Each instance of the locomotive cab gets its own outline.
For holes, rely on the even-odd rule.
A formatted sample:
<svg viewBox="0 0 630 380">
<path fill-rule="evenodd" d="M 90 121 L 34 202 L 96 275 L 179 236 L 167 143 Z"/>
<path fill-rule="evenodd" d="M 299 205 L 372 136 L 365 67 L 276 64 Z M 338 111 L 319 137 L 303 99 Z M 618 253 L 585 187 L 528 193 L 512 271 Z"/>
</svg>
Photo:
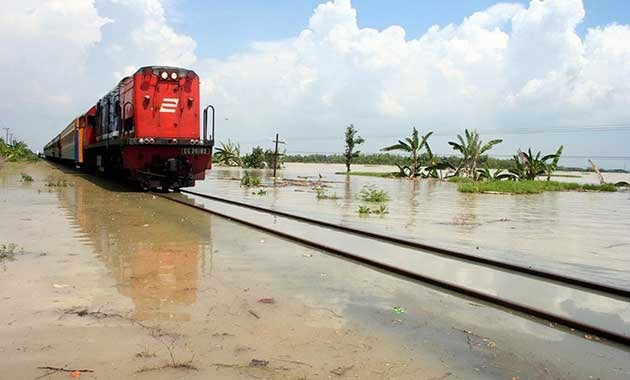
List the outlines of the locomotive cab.
<svg viewBox="0 0 630 380">
<path fill-rule="evenodd" d="M 77 119 L 74 145 L 70 147 L 70 139 L 63 140 L 63 149 L 74 149 L 77 162 L 107 174 L 124 177 L 139 184 L 145 189 L 160 188 L 165 189 L 192 186 L 195 180 L 205 179 L 205 170 L 211 168 L 213 137 L 208 138 L 204 121 L 204 134 L 200 130 L 199 78 L 194 71 L 181 68 L 164 66 L 149 66 L 141 68 L 131 76 L 124 78 L 92 108 Z M 54 157 L 59 153 L 52 141 L 46 146 L 47 156 Z"/>
</svg>

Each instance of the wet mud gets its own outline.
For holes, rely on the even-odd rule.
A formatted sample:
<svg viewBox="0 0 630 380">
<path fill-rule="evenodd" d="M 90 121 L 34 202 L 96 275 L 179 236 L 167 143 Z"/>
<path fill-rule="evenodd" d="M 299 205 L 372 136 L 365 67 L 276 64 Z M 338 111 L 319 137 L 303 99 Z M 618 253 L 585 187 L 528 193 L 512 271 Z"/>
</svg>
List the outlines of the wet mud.
<svg viewBox="0 0 630 380">
<path fill-rule="evenodd" d="M 0 261 L 0 378 L 22 379 L 103 378 L 172 379 L 318 379 L 323 378 L 402 379 L 558 379 L 589 378 L 622 379 L 630 376 L 630 352 L 622 347 L 559 329 L 436 289 L 390 276 L 212 215 L 208 215 L 99 178 L 41 162 L 28 165 L 8 165 L 0 169 L 0 244 L 15 244 L 11 254 Z M 32 182 L 21 180 L 24 171 L 34 178 Z"/>
</svg>

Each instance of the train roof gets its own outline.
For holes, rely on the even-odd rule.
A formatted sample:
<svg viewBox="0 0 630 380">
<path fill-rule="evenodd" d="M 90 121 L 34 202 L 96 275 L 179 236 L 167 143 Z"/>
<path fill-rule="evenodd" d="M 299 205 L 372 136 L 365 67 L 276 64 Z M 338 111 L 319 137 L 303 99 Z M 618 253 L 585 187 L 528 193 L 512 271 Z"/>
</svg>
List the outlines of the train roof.
<svg viewBox="0 0 630 380">
<path fill-rule="evenodd" d="M 145 66 L 141 67 L 137 70 L 135 74 L 143 72 L 144 70 L 148 68 L 153 70 L 154 71 L 166 70 L 170 71 L 177 70 L 185 71 L 195 73 L 193 74 L 197 75 L 194 70 L 181 67 L 153 65 L 154 66 Z"/>
</svg>

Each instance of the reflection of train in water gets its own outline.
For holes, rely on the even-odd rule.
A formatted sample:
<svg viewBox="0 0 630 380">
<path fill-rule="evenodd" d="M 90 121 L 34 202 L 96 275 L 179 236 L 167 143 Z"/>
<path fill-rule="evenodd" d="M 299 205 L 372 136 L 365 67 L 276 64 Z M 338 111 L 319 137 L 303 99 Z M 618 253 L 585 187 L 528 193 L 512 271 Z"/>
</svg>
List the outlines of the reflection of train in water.
<svg viewBox="0 0 630 380">
<path fill-rule="evenodd" d="M 161 187 L 174 189 L 194 185 L 194 181 L 204 179 L 206 169 L 210 169 L 214 136 L 214 109 L 211 105 L 204 109 L 203 132 L 200 136 L 199 76 L 193 71 L 175 67 L 153 66 L 141 68 L 133 75 L 123 79 L 107 94 L 85 113 L 76 118 L 44 147 L 45 158 L 61 160 L 131 180 L 146 189 Z M 207 110 L 212 109 L 212 132 L 208 138 Z"/>
<path fill-rule="evenodd" d="M 130 298 L 135 306 L 133 317 L 142 320 L 190 320 L 190 305 L 196 302 L 198 282 L 211 252 L 210 240 L 211 236 L 210 219 L 201 213 L 189 213 L 187 209 L 174 208 L 150 201 L 141 194 L 127 193 L 121 197 L 119 193 L 104 190 L 92 183 L 78 178 L 75 185 L 65 188 L 58 193 L 61 204 L 77 227 L 82 239 L 91 247 L 111 272 L 120 293 Z M 157 215 L 169 214 L 169 219 L 177 221 L 172 223 L 156 220 Z"/>
</svg>

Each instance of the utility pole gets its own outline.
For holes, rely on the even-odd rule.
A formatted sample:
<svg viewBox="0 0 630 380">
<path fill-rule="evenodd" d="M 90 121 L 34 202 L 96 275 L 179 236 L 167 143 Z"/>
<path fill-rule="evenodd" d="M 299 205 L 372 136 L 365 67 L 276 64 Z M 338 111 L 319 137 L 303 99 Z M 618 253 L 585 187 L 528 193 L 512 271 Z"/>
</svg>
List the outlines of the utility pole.
<svg viewBox="0 0 630 380">
<path fill-rule="evenodd" d="M 9 136 L 9 140 L 8 145 L 14 145 L 12 144 L 13 138 L 13 133 L 10 133 Z"/>
<path fill-rule="evenodd" d="M 8 145 L 8 132 L 10 128 L 6 127 L 2 129 L 6 130 L 5 131 L 5 141 Z"/>
<path fill-rule="evenodd" d="M 275 143 L 274 157 L 273 164 L 273 176 L 274 180 L 276 178 L 276 174 L 278 158 L 278 145 L 279 143 L 283 144 L 287 144 L 283 141 L 279 141 L 279 135 L 277 132 L 274 140 L 271 141 Z"/>
</svg>

